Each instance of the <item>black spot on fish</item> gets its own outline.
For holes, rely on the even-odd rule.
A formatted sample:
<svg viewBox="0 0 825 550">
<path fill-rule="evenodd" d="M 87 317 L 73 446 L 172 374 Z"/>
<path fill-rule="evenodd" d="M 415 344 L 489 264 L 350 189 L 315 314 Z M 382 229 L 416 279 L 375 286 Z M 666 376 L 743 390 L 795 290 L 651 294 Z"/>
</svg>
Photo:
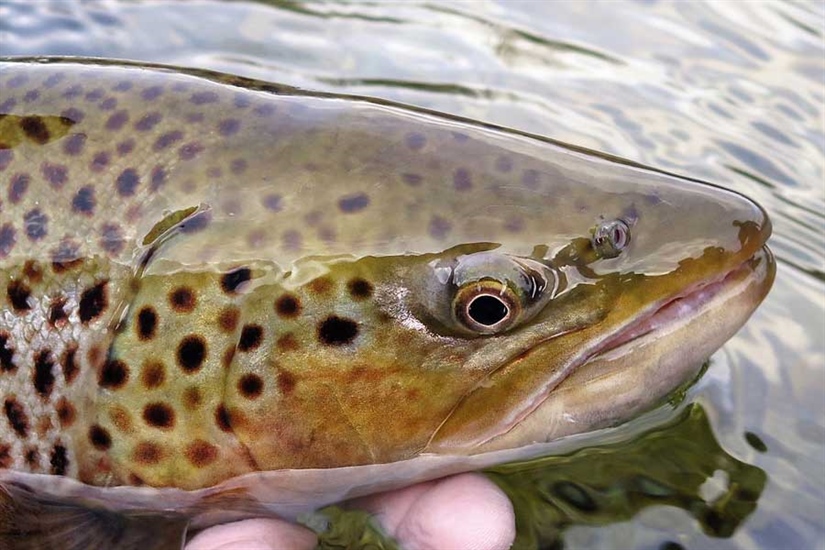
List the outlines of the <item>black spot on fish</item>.
<svg viewBox="0 0 825 550">
<path fill-rule="evenodd" d="M 339 199 L 338 204 L 340 210 L 345 213 L 352 213 L 360 211 L 367 207 L 369 204 L 369 198 L 367 194 L 363 193 L 357 193 L 351 195 L 345 196 Z"/>
<path fill-rule="evenodd" d="M 200 142 L 194 141 L 195 142 L 190 142 L 181 146 L 178 152 L 179 156 L 181 160 L 190 160 L 194 158 L 204 150 L 204 146 Z"/>
<path fill-rule="evenodd" d="M 103 451 L 108 450 L 111 446 L 111 437 L 108 431 L 104 428 L 96 424 L 89 429 L 89 440 L 96 449 Z"/>
<path fill-rule="evenodd" d="M 145 115 L 139 120 L 134 124 L 134 128 L 138 131 L 142 132 L 151 130 L 155 126 L 161 121 L 162 117 L 160 113 L 156 112 L 152 112 Z"/>
<path fill-rule="evenodd" d="M 178 287 L 169 293 L 168 299 L 171 306 L 175 311 L 183 313 L 192 311 L 196 305 L 196 300 L 194 292 L 190 289 L 186 287 Z"/>
<path fill-rule="evenodd" d="M 16 371 L 16 366 L 13 360 L 14 356 L 14 349 L 10 343 L 10 335 L 6 332 L 2 332 L 0 335 L 0 372 L 9 373 Z"/>
<path fill-rule="evenodd" d="M 228 293 L 235 293 L 239 286 L 251 279 L 251 270 L 248 268 L 238 268 L 223 275 L 220 283 L 223 290 Z"/>
<path fill-rule="evenodd" d="M 147 425 L 160 429 L 170 429 L 174 427 L 175 421 L 175 414 L 173 409 L 168 405 L 164 403 L 152 403 L 145 406 L 143 412 L 143 418 Z"/>
<path fill-rule="evenodd" d="M 43 176 L 54 189 L 61 189 L 68 179 L 67 172 L 68 171 L 67 166 L 45 162 L 41 166 L 41 172 Z"/>
<path fill-rule="evenodd" d="M 0 258 L 5 257 L 10 253 L 16 242 L 16 233 L 14 227 L 9 223 L 4 223 L 0 228 Z"/>
<path fill-rule="evenodd" d="M 124 110 L 120 110 L 112 114 L 107 121 L 105 126 L 107 130 L 112 131 L 116 131 L 121 129 L 128 121 L 129 116 L 128 111 Z M 102 104 L 101 107 L 105 110 L 109 110 L 105 109 Z M 113 106 L 109 108 L 113 108 L 114 104 Z"/>
<path fill-rule="evenodd" d="M 150 360 L 142 365 L 141 374 L 141 382 L 146 389 L 152 389 L 162 386 L 166 378 L 166 367 L 161 361 Z"/>
<path fill-rule="evenodd" d="M 103 281 L 86 290 L 82 293 L 79 305 L 79 317 L 81 322 L 86 324 L 101 315 L 108 306 L 108 302 L 106 288 L 108 281 Z"/>
<path fill-rule="evenodd" d="M 299 298 L 291 294 L 284 294 L 275 301 L 275 310 L 280 317 L 287 318 L 293 318 L 300 314 L 302 307 Z"/>
<path fill-rule="evenodd" d="M 86 215 L 93 215 L 96 203 L 95 194 L 95 190 L 93 186 L 84 186 L 78 190 L 72 200 L 72 211 Z"/>
<path fill-rule="evenodd" d="M 53 388 L 55 380 L 53 371 L 54 361 L 50 350 L 41 350 L 35 356 L 35 361 L 33 377 L 33 381 L 36 392 L 43 398 L 48 398 Z"/>
<path fill-rule="evenodd" d="M 0 468 L 11 468 L 13 464 L 13 459 L 11 455 L 11 446 L 7 444 L 0 444 Z"/>
<path fill-rule="evenodd" d="M 455 189 L 459 191 L 467 191 L 473 187 L 472 177 L 469 171 L 465 168 L 458 168 L 453 175 L 453 184 Z"/>
<path fill-rule="evenodd" d="M 198 92 L 194 93 L 190 96 L 190 102 L 196 105 L 202 105 L 217 102 L 219 98 L 218 94 L 214 92 L 210 91 L 206 91 L 202 92 Z"/>
<path fill-rule="evenodd" d="M 133 168 L 128 168 L 123 170 L 116 180 L 116 187 L 119 195 L 125 197 L 134 195 L 139 184 L 140 180 L 136 170 Z"/>
<path fill-rule="evenodd" d="M 61 397 L 56 406 L 56 410 L 61 427 L 66 428 L 72 426 L 76 416 L 76 412 L 74 407 L 65 397 Z"/>
<path fill-rule="evenodd" d="M 317 331 L 319 341 L 326 345 L 335 346 L 349 344 L 357 337 L 359 331 L 357 323 L 352 320 L 333 315 L 328 317 L 319 323 Z"/>
<path fill-rule="evenodd" d="M 9 283 L 7 287 L 7 297 L 13 308 L 18 313 L 30 310 L 32 306 L 30 305 L 29 300 L 31 293 L 30 289 L 23 281 L 16 280 Z"/>
<path fill-rule="evenodd" d="M 107 360 L 100 371 L 98 379 L 98 382 L 101 387 L 112 389 L 119 389 L 128 381 L 129 375 L 129 368 L 125 363 L 119 360 Z"/>
<path fill-rule="evenodd" d="M 8 191 L 8 199 L 12 204 L 16 204 L 20 202 L 24 196 L 29 186 L 30 178 L 29 174 L 20 172 L 13 175 L 10 181 Z"/>
<path fill-rule="evenodd" d="M 39 144 L 46 144 L 50 139 L 50 132 L 40 116 L 28 116 L 20 119 L 19 125 L 24 134 L 31 140 Z"/>
<path fill-rule="evenodd" d="M 232 430 L 229 412 L 223 404 L 221 404 L 216 408 L 215 415 L 215 420 L 217 425 L 221 431 L 226 432 L 231 432 Z"/>
<path fill-rule="evenodd" d="M 263 328 L 259 325 L 248 324 L 243 327 L 238 345 L 238 350 L 244 352 L 256 349 L 261 343 L 263 335 Z"/>
<path fill-rule="evenodd" d="M 405 140 L 408 148 L 414 151 L 418 151 L 422 149 L 426 144 L 426 138 L 423 134 L 417 133 L 411 133 L 406 136 Z"/>
<path fill-rule="evenodd" d="M 110 162 L 110 154 L 104 151 L 96 153 L 93 157 L 89 165 L 90 169 L 95 172 L 101 172 L 105 170 L 108 166 Z"/>
<path fill-rule="evenodd" d="M 86 134 L 72 134 L 65 139 L 63 146 L 63 152 L 68 155 L 73 156 L 81 155 L 87 138 Z"/>
<path fill-rule="evenodd" d="M 160 86 L 152 86 L 145 89 L 141 92 L 141 98 L 147 101 L 152 101 L 158 98 L 163 92 L 163 88 Z"/>
<path fill-rule="evenodd" d="M 121 227 L 115 223 L 105 223 L 101 226 L 100 233 L 100 238 L 99 242 L 101 247 L 111 256 L 116 256 L 121 253 L 125 245 L 125 240 L 123 236 Z"/>
<path fill-rule="evenodd" d="M 241 377 L 238 383 L 238 389 L 239 393 L 248 399 L 255 399 L 260 396 L 263 390 L 263 381 L 261 377 L 256 374 L 250 373 Z"/>
<path fill-rule="evenodd" d="M 58 444 L 53 447 L 50 458 L 51 472 L 54 475 L 65 475 L 68 469 L 69 461 L 68 462 L 67 449 L 62 445 Z"/>
<path fill-rule="evenodd" d="M 137 316 L 137 322 L 136 326 L 138 338 L 141 340 L 148 340 L 154 338 L 157 326 L 157 315 L 152 307 L 147 306 L 140 309 Z"/>
<path fill-rule="evenodd" d="M 28 466 L 30 470 L 35 470 L 39 463 L 39 451 L 35 448 L 29 448 L 24 454 L 24 463 Z"/>
<path fill-rule="evenodd" d="M 219 122 L 218 129 L 219 133 L 223 136 L 226 137 L 233 135 L 237 133 L 240 127 L 240 122 L 236 119 L 226 119 Z"/>
<path fill-rule="evenodd" d="M 13 397 L 5 398 L 4 405 L 4 412 L 9 424 L 15 433 L 20 437 L 25 438 L 28 436 L 29 424 L 28 416 L 20 403 Z"/>
<path fill-rule="evenodd" d="M 373 288 L 370 282 L 360 278 L 356 278 L 348 281 L 347 287 L 350 294 L 354 299 L 359 300 L 369 298 L 372 294 Z"/>
<path fill-rule="evenodd" d="M 163 134 L 157 138 L 155 142 L 153 147 L 156 152 L 162 151 L 183 138 L 183 134 L 180 130 L 175 130 Z"/>
<path fill-rule="evenodd" d="M 66 298 L 59 297 L 53 299 L 49 307 L 49 315 L 48 319 L 51 326 L 64 326 L 68 318 L 68 314 L 65 310 Z"/>
<path fill-rule="evenodd" d="M 64 352 L 61 357 L 61 364 L 65 381 L 67 385 L 71 384 L 75 379 L 79 373 L 79 367 L 76 362 L 77 344 L 71 344 Z"/>
<path fill-rule="evenodd" d="M 24 214 L 24 225 L 25 231 L 30 240 L 36 241 L 41 239 L 47 235 L 48 218 L 39 208 L 35 208 Z"/>
<path fill-rule="evenodd" d="M 193 373 L 200 369 L 206 357 L 206 343 L 202 337 L 195 335 L 190 335 L 181 340 L 177 350 L 177 361 L 180 367 L 187 373 Z"/>
</svg>

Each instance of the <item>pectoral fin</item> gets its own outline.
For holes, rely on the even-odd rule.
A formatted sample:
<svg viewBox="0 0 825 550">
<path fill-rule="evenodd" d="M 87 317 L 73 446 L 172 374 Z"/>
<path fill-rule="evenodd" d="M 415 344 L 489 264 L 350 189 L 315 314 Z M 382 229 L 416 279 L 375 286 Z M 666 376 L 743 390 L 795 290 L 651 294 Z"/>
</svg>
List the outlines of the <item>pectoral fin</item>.
<svg viewBox="0 0 825 550">
<path fill-rule="evenodd" d="M 179 550 L 183 547 L 189 519 L 181 515 L 134 511 L 116 512 L 38 495 L 24 487 L 12 484 L 0 484 L 0 548 L 7 550 L 40 550 L 44 549 L 83 550 Z"/>
</svg>

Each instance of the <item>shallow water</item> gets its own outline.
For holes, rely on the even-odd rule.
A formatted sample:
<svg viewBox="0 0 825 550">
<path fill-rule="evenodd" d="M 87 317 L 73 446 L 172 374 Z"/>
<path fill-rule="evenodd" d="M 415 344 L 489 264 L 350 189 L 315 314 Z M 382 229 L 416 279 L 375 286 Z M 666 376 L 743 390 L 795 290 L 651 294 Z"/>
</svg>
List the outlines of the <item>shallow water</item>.
<svg viewBox="0 0 825 550">
<path fill-rule="evenodd" d="M 0 2 L 0 54 L 100 56 L 207 68 L 313 89 L 378 96 L 511 127 L 611 153 L 664 169 L 716 182 L 754 198 L 771 213 L 775 227 L 771 246 L 780 264 L 774 289 L 746 327 L 712 358 L 709 369 L 677 411 L 660 411 L 644 424 L 663 423 L 633 443 L 602 448 L 591 455 L 608 455 L 610 469 L 587 453 L 497 472 L 494 478 L 511 493 L 519 511 L 520 544 L 552 547 L 727 548 L 825 548 L 825 38 L 825 8 L 822 3 L 682 2 L 294 2 L 286 0 L 259 2 L 40 1 Z"/>
</svg>

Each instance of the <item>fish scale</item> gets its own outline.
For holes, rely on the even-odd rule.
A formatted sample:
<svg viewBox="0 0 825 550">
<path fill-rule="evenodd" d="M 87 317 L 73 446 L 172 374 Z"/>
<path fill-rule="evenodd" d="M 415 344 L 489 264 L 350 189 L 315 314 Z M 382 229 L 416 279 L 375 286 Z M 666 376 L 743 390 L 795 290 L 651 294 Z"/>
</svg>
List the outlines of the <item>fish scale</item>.
<svg viewBox="0 0 825 550">
<path fill-rule="evenodd" d="M 20 542 L 19 533 L 38 533 L 28 541 L 79 548 L 114 544 L 144 548 L 143 522 L 153 514 L 172 515 L 161 545 L 193 527 L 257 515 L 293 516 L 331 502 L 537 454 L 545 442 L 615 425 L 655 406 L 698 374 L 705 359 L 735 333 L 767 293 L 773 279 L 774 261 L 765 245 L 771 224 L 760 207 L 737 193 L 540 137 L 368 98 L 312 93 L 221 74 L 147 66 L 56 59 L 0 62 L 0 431 L 0 545 Z M 89 522 L 91 535 L 77 533 L 77 517 Z"/>
</svg>

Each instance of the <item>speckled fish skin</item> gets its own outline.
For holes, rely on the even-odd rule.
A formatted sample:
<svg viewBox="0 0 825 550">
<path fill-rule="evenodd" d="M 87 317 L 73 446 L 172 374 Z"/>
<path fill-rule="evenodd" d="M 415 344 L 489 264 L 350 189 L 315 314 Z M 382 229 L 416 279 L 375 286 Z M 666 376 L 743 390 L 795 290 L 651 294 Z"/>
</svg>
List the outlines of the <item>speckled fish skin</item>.
<svg viewBox="0 0 825 550">
<path fill-rule="evenodd" d="M 741 326 L 769 289 L 773 276 L 768 217 L 754 202 L 729 191 L 529 136 L 370 100 L 301 92 L 209 73 L 187 74 L 158 68 L 54 61 L 0 63 L 0 394 L 0 467 L 10 471 L 69 477 L 97 486 L 141 485 L 195 490 L 248 473 L 386 464 L 427 455 L 463 455 L 510 448 L 618 423 L 653 405 L 694 375 L 704 360 Z M 514 323 L 498 333 L 473 333 L 452 311 L 460 277 L 475 285 L 510 280 L 542 280 L 512 311 Z M 668 333 L 654 324 L 630 339 L 633 323 L 703 286 L 722 297 Z M 630 243 L 614 258 L 593 249 L 594 226 L 619 219 L 630 227 Z M 610 389 L 595 389 L 599 381 L 624 388 L 609 408 Z M 565 416 L 549 417 L 555 394 Z M 661 358 L 668 347 L 679 351 L 669 363 Z"/>
</svg>

